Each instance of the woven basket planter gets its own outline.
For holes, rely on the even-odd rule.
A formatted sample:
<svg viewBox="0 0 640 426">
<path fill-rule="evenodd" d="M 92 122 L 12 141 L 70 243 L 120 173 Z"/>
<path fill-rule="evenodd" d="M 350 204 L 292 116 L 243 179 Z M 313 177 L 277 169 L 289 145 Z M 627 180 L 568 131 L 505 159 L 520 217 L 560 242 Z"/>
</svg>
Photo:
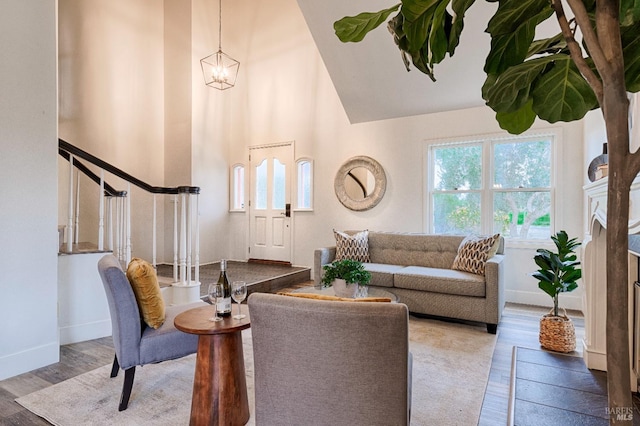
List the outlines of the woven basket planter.
<svg viewBox="0 0 640 426">
<path fill-rule="evenodd" d="M 540 326 L 539 341 L 542 347 L 546 349 L 558 352 L 567 353 L 575 350 L 576 344 L 575 330 L 573 322 L 567 317 L 565 311 L 565 315 L 555 316 L 551 313 L 544 315 L 540 320 Z"/>
</svg>

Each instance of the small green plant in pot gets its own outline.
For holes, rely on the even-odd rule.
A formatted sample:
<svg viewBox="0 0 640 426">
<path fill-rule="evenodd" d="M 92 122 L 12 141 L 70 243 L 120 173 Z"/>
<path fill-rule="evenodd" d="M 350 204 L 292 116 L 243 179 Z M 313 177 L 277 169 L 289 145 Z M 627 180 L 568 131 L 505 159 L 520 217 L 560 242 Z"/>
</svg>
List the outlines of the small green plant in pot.
<svg viewBox="0 0 640 426">
<path fill-rule="evenodd" d="M 361 262 L 348 259 L 342 259 L 323 266 L 324 274 L 321 282 L 325 288 L 333 285 L 336 296 L 347 297 L 355 297 L 358 285 L 368 285 L 371 279 L 371 274 L 366 270 Z"/>
<path fill-rule="evenodd" d="M 570 239 L 565 231 L 561 230 L 551 237 L 557 249 L 557 253 L 546 249 L 538 249 L 534 260 L 539 269 L 531 275 L 539 281 L 538 287 L 553 299 L 553 311 L 541 318 L 540 327 L 540 343 L 544 348 L 561 352 L 572 352 L 575 348 L 575 331 L 572 321 L 565 315 L 559 315 L 558 299 L 559 293 L 570 292 L 577 288 L 577 282 L 581 277 L 581 270 L 577 267 L 580 263 L 575 253 L 575 248 L 582 244 L 575 238 Z"/>
</svg>

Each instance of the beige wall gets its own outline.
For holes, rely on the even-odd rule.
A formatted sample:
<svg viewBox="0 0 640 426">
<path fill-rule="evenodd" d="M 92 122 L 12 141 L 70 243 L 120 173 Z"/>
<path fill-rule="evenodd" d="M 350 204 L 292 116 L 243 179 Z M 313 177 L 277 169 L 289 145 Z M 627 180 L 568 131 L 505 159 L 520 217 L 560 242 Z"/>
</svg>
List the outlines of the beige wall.
<svg viewBox="0 0 640 426">
<path fill-rule="evenodd" d="M 155 0 L 59 0 L 59 97 L 60 101 L 59 132 L 60 137 L 144 181 L 152 185 L 161 186 L 165 184 L 164 162 L 165 158 L 164 4 Z M 151 240 L 152 197 L 132 187 L 132 223 L 136 230 L 132 237 L 132 244 L 137 255 L 150 258 L 150 248 L 142 242 Z M 98 188 L 82 179 L 81 199 L 93 200 L 91 207 L 81 211 L 80 240 L 97 242 Z M 60 178 L 61 199 L 65 200 L 68 193 L 67 174 L 63 173 Z M 60 203 L 59 224 L 66 224 L 67 201 Z M 126 184 L 111 176 L 106 176 L 107 181 L 118 189 L 127 190 Z"/>
</svg>

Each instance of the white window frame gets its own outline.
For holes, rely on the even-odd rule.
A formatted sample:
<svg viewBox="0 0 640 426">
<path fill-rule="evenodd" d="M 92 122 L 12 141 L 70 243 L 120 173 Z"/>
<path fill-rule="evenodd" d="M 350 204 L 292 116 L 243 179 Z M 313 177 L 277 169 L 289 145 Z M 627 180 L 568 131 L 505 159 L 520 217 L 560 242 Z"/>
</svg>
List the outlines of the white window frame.
<svg viewBox="0 0 640 426">
<path fill-rule="evenodd" d="M 551 139 L 551 171 L 549 193 L 550 191 L 550 234 L 554 235 L 557 229 L 561 228 L 558 223 L 559 213 L 556 201 L 557 175 L 556 167 L 563 162 L 558 161 L 559 146 L 561 142 L 562 129 L 553 128 L 538 131 L 526 132 L 521 135 L 496 134 L 476 135 L 465 137 L 426 140 L 424 146 L 424 158 L 423 165 L 425 169 L 423 182 L 424 188 L 424 228 L 426 233 L 434 233 L 433 200 L 435 177 L 433 165 L 433 149 L 446 146 L 482 144 L 482 163 L 481 204 L 481 234 L 493 234 L 493 204 L 494 194 L 500 189 L 487 187 L 493 181 L 492 174 L 494 169 L 493 158 L 493 145 L 498 143 L 513 142 L 523 142 L 547 138 Z M 508 237 L 505 241 L 510 245 L 540 245 L 542 239 L 524 239 Z M 487 213 L 487 206 L 491 206 L 490 211 Z M 472 190 L 468 192 L 478 192 Z"/>
<path fill-rule="evenodd" d="M 247 171 L 245 164 L 241 163 L 235 163 L 230 167 L 229 192 L 230 197 L 229 204 L 230 207 L 229 212 L 245 212 L 247 205 L 246 199 Z M 240 187 L 242 189 L 241 200 L 241 207 L 236 207 L 236 202 L 235 202 L 238 197 L 236 190 Z M 236 179 L 236 169 L 242 168 L 242 180 L 239 187 Z"/>
<path fill-rule="evenodd" d="M 312 158 L 306 157 L 300 157 L 295 162 L 295 206 L 294 211 L 314 211 L 314 162 Z M 310 204 L 309 207 L 300 207 L 300 195 L 302 190 L 301 185 L 304 183 L 300 175 L 300 165 L 303 163 L 309 163 L 310 170 L 309 173 L 309 200 Z"/>
</svg>

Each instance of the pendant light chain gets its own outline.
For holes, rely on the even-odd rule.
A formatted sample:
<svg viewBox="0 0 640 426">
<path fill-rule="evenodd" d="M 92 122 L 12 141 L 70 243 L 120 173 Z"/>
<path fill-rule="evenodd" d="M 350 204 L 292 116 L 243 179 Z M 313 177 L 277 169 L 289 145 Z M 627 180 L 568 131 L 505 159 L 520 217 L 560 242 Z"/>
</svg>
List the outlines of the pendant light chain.
<svg viewBox="0 0 640 426">
<path fill-rule="evenodd" d="M 219 51 L 221 51 L 221 35 L 222 9 L 221 4 L 222 0 L 219 0 Z"/>
</svg>

